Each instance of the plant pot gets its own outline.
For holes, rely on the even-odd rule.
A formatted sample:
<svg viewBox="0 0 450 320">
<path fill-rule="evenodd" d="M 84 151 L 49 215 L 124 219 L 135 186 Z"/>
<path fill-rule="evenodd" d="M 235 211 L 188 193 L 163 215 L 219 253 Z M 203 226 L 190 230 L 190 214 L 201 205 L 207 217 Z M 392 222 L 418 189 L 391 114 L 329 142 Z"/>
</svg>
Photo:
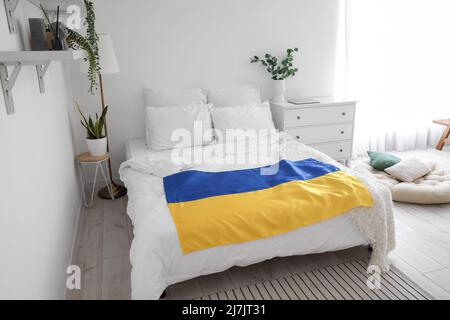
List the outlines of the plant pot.
<svg viewBox="0 0 450 320">
<path fill-rule="evenodd" d="M 272 102 L 277 103 L 285 103 L 286 101 L 284 94 L 285 94 L 286 88 L 285 80 L 273 80 L 273 95 Z"/>
<path fill-rule="evenodd" d="M 105 138 L 97 139 L 86 139 L 88 150 L 91 156 L 97 157 L 105 155 L 107 152 L 107 137 L 103 137 Z"/>
</svg>

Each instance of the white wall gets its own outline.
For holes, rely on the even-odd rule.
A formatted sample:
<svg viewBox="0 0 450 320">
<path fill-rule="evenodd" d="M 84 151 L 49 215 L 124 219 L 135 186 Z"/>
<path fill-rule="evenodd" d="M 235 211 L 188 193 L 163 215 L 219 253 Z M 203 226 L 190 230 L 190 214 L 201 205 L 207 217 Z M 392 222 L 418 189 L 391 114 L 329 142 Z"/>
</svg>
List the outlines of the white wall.
<svg viewBox="0 0 450 320">
<path fill-rule="evenodd" d="M 73 100 L 68 77 L 61 62 L 54 62 L 50 66 L 45 79 L 47 94 L 40 95 L 34 67 L 24 66 L 16 82 L 13 92 L 17 114 L 6 116 L 3 95 L 0 90 L 0 259 L 0 299 L 35 299 L 64 299 L 65 271 L 69 262 L 73 237 L 80 201 L 80 194 L 74 166 L 73 135 L 70 124 L 68 108 L 73 109 Z M 21 50 L 28 39 L 27 17 L 40 17 L 34 8 L 25 1 L 20 1 L 17 10 L 20 20 L 20 29 L 24 37 L 9 35 L 2 1 L 0 5 L 0 51 Z"/>
<path fill-rule="evenodd" d="M 160 87 L 207 87 L 255 84 L 261 89 L 265 98 L 271 97 L 271 83 L 269 75 L 259 65 L 249 65 L 250 57 L 256 54 L 262 55 L 267 51 L 281 55 L 287 47 L 299 46 L 300 52 L 296 58 L 300 70 L 295 78 L 288 80 L 287 86 L 298 95 L 311 96 L 332 95 L 334 91 L 334 77 L 338 0 L 145 0 L 121 1 L 117 0 L 95 0 L 98 31 L 111 34 L 122 71 L 120 74 L 105 76 L 105 87 L 107 102 L 110 106 L 109 131 L 112 143 L 114 172 L 124 157 L 124 144 L 127 139 L 144 137 L 143 99 L 142 90 L 145 85 Z M 83 84 L 74 89 L 83 107 L 99 111 L 100 99 L 87 95 L 87 83 L 82 75 L 74 73 L 74 82 Z M 86 149 L 82 130 L 77 145 L 80 150 Z"/>
</svg>

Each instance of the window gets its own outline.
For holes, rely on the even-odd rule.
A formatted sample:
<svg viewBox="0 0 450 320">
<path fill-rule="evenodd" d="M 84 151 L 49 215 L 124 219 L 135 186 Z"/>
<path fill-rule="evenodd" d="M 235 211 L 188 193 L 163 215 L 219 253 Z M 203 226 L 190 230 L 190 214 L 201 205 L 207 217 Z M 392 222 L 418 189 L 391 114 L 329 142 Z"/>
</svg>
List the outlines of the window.
<svg viewBox="0 0 450 320">
<path fill-rule="evenodd" d="M 362 155 L 368 150 L 404 150 L 425 148 L 436 144 L 442 129 L 430 123 L 433 119 L 450 118 L 450 0 L 343 0 L 341 14 L 342 26 L 339 31 L 338 66 L 341 70 L 337 84 L 338 92 L 360 101 L 358 109 L 355 138 L 357 155 Z"/>
</svg>

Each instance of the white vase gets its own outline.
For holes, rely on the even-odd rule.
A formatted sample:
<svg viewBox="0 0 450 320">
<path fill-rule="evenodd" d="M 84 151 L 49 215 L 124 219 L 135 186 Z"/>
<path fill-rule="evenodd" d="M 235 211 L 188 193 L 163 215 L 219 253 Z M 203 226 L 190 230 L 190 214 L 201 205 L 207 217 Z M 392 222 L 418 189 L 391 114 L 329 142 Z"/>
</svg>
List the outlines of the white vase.
<svg viewBox="0 0 450 320">
<path fill-rule="evenodd" d="M 87 143 L 88 150 L 91 156 L 97 157 L 105 155 L 107 152 L 107 137 L 103 137 L 105 138 L 97 139 L 86 139 Z"/>
<path fill-rule="evenodd" d="M 284 103 L 286 102 L 285 95 L 286 87 L 285 80 L 272 80 L 274 81 L 273 88 L 273 95 L 272 102 L 277 103 Z"/>
</svg>

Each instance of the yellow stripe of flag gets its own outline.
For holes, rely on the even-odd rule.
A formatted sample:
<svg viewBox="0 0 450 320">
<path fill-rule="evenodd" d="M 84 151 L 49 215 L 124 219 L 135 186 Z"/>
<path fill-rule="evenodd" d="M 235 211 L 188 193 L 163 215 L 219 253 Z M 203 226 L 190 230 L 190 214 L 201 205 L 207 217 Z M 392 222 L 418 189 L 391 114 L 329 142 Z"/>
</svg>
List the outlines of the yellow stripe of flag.
<svg viewBox="0 0 450 320">
<path fill-rule="evenodd" d="M 275 236 L 320 222 L 343 214 L 356 207 L 373 207 L 373 200 L 372 196 L 363 183 L 357 178 L 341 171 L 336 171 L 311 180 L 287 182 L 268 189 L 236 194 L 231 194 L 206 198 L 192 201 L 168 204 L 177 229 L 183 253 L 188 253 L 213 247 L 240 243 Z"/>
</svg>

